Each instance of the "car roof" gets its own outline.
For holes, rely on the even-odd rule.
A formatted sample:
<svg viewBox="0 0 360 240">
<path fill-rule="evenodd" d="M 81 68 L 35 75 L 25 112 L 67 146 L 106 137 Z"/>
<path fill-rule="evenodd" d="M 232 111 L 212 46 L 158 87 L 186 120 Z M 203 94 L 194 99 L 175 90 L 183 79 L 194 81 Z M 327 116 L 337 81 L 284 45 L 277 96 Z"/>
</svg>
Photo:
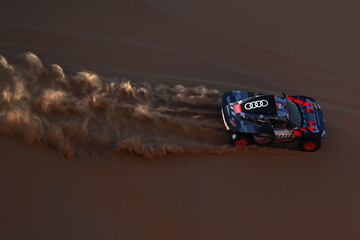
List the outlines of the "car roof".
<svg viewBox="0 0 360 240">
<path fill-rule="evenodd" d="M 277 115 L 277 109 L 276 105 L 275 96 L 273 95 L 259 95 L 261 96 L 257 96 L 244 99 L 241 103 L 242 111 L 245 113 L 259 114 L 268 115 Z"/>
<path fill-rule="evenodd" d="M 287 108 L 287 99 L 281 96 L 267 95 L 259 95 L 257 96 L 251 97 L 241 100 L 240 104 L 242 109 L 243 115 L 244 118 L 269 119 L 275 119 L 279 120 L 288 121 L 289 119 L 289 114 Z"/>
</svg>

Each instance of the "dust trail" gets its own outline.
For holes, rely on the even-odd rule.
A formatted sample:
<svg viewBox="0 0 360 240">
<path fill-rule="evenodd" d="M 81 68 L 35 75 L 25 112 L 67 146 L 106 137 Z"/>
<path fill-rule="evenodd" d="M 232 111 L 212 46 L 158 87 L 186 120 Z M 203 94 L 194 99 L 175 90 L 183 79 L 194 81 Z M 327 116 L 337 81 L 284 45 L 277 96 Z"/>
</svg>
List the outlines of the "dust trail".
<svg viewBox="0 0 360 240">
<path fill-rule="evenodd" d="M 40 144 L 56 149 L 59 154 L 68 158 L 75 158 L 82 150 L 91 151 L 100 148 L 120 154 L 124 152 L 137 154 L 147 158 L 152 158 L 171 153 L 176 154 L 220 153 L 232 150 L 225 146 L 227 137 L 224 132 L 219 112 L 219 91 L 215 89 L 209 89 L 203 86 L 187 87 L 181 85 L 171 86 L 162 84 L 156 85 L 145 83 L 134 85 L 129 81 L 111 81 L 100 77 L 94 73 L 86 71 L 82 71 L 72 75 L 65 74 L 62 68 L 58 65 L 45 66 L 39 58 L 33 53 L 24 53 L 16 65 L 12 65 L 0 54 L 0 134 L 21 138 L 27 145 Z"/>
</svg>

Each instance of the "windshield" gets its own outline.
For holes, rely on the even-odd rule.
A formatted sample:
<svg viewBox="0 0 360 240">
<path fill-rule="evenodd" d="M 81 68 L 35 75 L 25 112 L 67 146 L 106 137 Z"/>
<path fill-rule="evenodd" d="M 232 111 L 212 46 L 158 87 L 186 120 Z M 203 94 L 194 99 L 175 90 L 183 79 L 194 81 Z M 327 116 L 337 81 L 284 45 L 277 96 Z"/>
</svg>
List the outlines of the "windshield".
<svg viewBox="0 0 360 240">
<path fill-rule="evenodd" d="M 299 127 L 301 127 L 301 117 L 299 113 L 298 106 L 297 108 L 296 104 L 289 100 L 287 100 L 287 103 L 289 115 L 289 120 L 292 125 Z"/>
</svg>

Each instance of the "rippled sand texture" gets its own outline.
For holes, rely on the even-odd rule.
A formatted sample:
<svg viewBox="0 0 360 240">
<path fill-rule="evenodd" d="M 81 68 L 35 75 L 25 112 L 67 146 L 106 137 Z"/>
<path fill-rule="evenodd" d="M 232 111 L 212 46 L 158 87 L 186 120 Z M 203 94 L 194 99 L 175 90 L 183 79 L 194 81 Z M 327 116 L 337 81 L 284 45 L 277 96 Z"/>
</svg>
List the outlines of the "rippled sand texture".
<svg viewBox="0 0 360 240">
<path fill-rule="evenodd" d="M 360 213 L 358 184 L 360 180 L 359 169 L 359 85 L 360 41 L 358 3 L 354 1 L 300 1 L 296 3 L 283 0 L 267 1 L 162 0 L 84 1 L 10 1 L 4 0 L 0 9 L 0 239 L 358 239 L 360 235 L 358 225 Z M 223 129 L 218 101 L 223 91 L 232 89 L 307 95 L 315 98 L 323 108 L 327 122 L 327 136 L 319 153 L 308 153 L 270 147 L 235 150 L 227 146 L 227 136 Z"/>
</svg>

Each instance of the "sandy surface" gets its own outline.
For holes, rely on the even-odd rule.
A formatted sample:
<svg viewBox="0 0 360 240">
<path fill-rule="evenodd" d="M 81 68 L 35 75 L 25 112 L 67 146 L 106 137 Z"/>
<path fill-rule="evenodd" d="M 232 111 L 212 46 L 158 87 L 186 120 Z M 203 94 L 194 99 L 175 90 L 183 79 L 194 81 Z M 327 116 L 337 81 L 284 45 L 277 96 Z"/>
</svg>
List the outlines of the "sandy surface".
<svg viewBox="0 0 360 240">
<path fill-rule="evenodd" d="M 357 93 L 360 89 L 359 55 L 358 6 L 357 1 L 303 1 L 294 5 L 280 0 L 267 3 L 260 1 L 151 0 L 97 1 L 10 1 L 4 0 L 0 10 L 0 54 L 6 57 L 10 62 L 23 52 L 31 51 L 38 55 L 45 64 L 59 63 L 68 74 L 87 69 L 106 77 L 125 78 L 157 84 L 194 86 L 201 85 L 221 91 L 233 89 L 256 90 L 313 96 L 322 105 L 328 121 L 328 134 L 320 151 L 310 154 L 287 150 L 268 149 L 213 155 L 209 154 L 191 155 L 169 155 L 158 159 L 146 160 L 129 155 L 121 155 L 108 158 L 95 156 L 69 161 L 59 157 L 54 151 L 37 145 L 26 146 L 14 138 L 0 137 L 0 239 L 356 239 L 360 237 L 359 146 L 358 119 L 360 115 Z"/>
</svg>

